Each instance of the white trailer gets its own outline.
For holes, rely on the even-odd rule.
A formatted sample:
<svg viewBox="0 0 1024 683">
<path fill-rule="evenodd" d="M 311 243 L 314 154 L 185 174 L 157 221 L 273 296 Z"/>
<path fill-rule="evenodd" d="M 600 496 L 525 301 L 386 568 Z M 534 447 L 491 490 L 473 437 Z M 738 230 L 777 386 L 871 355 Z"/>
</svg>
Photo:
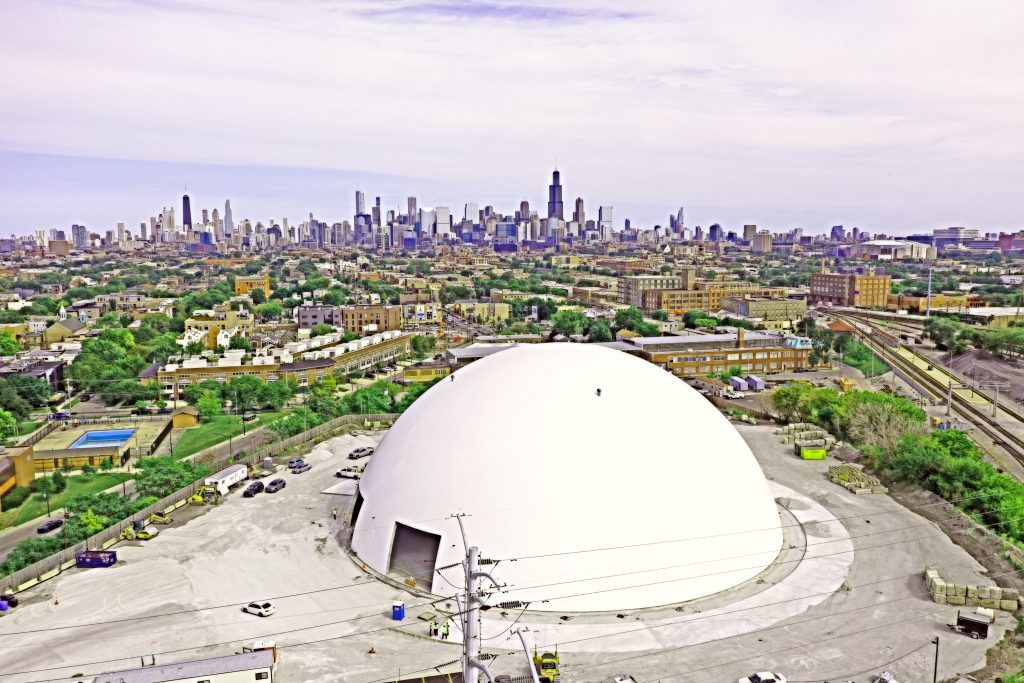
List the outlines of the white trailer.
<svg viewBox="0 0 1024 683">
<path fill-rule="evenodd" d="M 248 474 L 248 467 L 244 464 L 236 464 L 207 477 L 204 481 L 205 485 L 216 489 L 222 495 L 226 495 L 230 487 L 246 479 Z"/>
</svg>

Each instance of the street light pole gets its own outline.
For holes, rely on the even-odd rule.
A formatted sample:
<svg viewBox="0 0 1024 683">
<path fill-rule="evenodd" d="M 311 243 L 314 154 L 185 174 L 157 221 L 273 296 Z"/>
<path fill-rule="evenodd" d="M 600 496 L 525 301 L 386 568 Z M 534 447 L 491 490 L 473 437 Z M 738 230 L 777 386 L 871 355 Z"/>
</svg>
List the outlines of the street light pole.
<svg viewBox="0 0 1024 683">
<path fill-rule="evenodd" d="M 933 683 L 937 683 L 937 675 L 939 659 L 939 638 L 937 635 L 932 642 L 935 646 L 934 664 L 933 675 Z"/>
</svg>

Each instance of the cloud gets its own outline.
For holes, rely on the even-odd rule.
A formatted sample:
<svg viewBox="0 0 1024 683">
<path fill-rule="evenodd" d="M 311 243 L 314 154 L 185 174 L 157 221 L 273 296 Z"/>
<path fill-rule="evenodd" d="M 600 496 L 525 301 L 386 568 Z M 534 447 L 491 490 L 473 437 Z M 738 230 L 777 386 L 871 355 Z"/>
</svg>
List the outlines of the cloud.
<svg viewBox="0 0 1024 683">
<path fill-rule="evenodd" d="M 489 0 L 475 4 L 466 0 L 295 0 L 286 5 L 268 0 L 31 2 L 12 0 L 0 8 L 0 122 L 0 149 L 48 155 L 255 168 L 354 169 L 365 173 L 432 179 L 430 202 L 457 207 L 470 200 L 510 211 L 524 196 L 540 206 L 555 158 L 564 171 L 566 195 L 616 207 L 616 216 L 649 226 L 685 204 L 694 224 L 771 215 L 771 228 L 838 222 L 897 233 L 946 223 L 935 207 L 952 207 L 948 222 L 992 229 L 1019 226 L 1024 93 L 1019 80 L 1024 60 L 1013 32 L 1024 20 L 1024 5 L 1010 0 L 986 3 L 985 13 L 964 5 L 931 2 L 830 4 L 750 0 L 716 4 L 650 0 Z M 51 219 L 10 213 L 14 192 L 0 187 L 0 231 L 35 229 Z M 353 209 L 347 189 L 341 199 L 315 203 L 336 209 L 339 220 Z M 107 221 L 111 209 L 80 195 L 84 211 Z M 252 213 L 279 216 L 288 211 L 255 197 Z M 427 192 L 412 181 L 385 201 Z M 158 208 L 179 192 L 171 186 L 164 197 L 148 199 Z"/>
<path fill-rule="evenodd" d="M 525 21 L 529 22 L 548 21 L 563 21 L 593 19 L 630 19 L 639 16 L 638 13 L 603 9 L 572 8 L 564 6 L 554 5 L 515 3 L 506 3 L 466 0 L 452 0 L 445 2 L 409 2 L 387 5 L 383 5 L 379 3 L 357 10 L 356 13 L 365 17 L 410 18 L 435 17 L 452 19 Z"/>
</svg>

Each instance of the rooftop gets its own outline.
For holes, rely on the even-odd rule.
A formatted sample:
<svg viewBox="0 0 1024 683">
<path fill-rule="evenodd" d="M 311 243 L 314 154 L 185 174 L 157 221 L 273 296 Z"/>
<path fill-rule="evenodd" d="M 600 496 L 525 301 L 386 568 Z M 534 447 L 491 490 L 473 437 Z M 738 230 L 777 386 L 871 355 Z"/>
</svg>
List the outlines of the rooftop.
<svg viewBox="0 0 1024 683">
<path fill-rule="evenodd" d="M 93 683 L 159 683 L 243 671 L 260 668 L 270 668 L 273 664 L 273 652 L 267 650 L 221 657 L 133 669 L 102 674 L 94 678 Z"/>
</svg>

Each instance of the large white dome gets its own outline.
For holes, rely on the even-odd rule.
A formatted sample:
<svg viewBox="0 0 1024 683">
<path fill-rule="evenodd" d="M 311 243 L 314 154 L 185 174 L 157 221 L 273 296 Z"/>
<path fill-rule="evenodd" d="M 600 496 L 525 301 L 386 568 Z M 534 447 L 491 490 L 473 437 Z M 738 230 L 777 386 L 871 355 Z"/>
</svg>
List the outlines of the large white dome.
<svg viewBox="0 0 1024 683">
<path fill-rule="evenodd" d="M 469 544 L 478 546 L 482 558 L 509 560 L 488 568 L 510 591 L 496 601 L 524 600 L 537 610 L 599 611 L 667 605 L 715 593 L 753 578 L 776 558 L 782 543 L 779 515 L 762 472 L 745 442 L 722 415 L 696 391 L 660 368 L 622 352 L 594 345 L 542 344 L 520 346 L 483 358 L 429 389 L 385 435 L 363 476 L 355 508 L 354 552 L 375 570 L 400 576 L 417 575 L 419 584 L 442 596 L 454 592 L 449 582 L 432 576 L 433 568 L 461 562 L 465 553 L 454 513 L 463 513 Z M 442 572 L 453 585 L 463 585 L 459 567 Z"/>
</svg>

